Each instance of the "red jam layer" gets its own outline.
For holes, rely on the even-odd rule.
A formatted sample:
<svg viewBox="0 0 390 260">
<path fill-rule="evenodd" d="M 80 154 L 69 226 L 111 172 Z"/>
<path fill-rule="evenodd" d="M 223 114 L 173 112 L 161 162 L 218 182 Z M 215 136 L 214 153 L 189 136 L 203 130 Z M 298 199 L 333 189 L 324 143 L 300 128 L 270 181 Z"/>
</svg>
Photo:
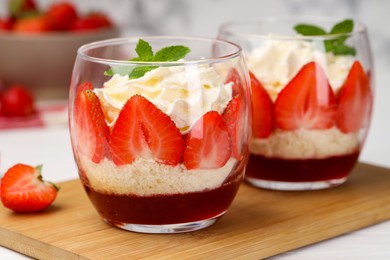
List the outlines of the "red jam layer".
<svg viewBox="0 0 390 260">
<path fill-rule="evenodd" d="M 314 182 L 344 178 L 344 177 L 348 176 L 357 161 L 359 156 L 359 152 L 355 152 L 353 153 L 339 156 L 335 156 L 319 159 L 291 159 L 271 158 L 260 155 L 251 154 L 249 160 L 246 171 L 246 176 L 251 178 L 271 181 L 292 182 Z"/>
<path fill-rule="evenodd" d="M 181 194 L 153 195 L 149 196 L 125 195 L 107 194 L 96 191 L 84 183 L 85 189 L 91 201 L 102 217 L 112 223 L 125 224 L 139 224 L 150 225 L 173 224 L 192 222 L 212 218 L 225 212 L 232 202 L 237 192 L 242 179 L 242 173 L 241 173 L 230 178 L 222 185 L 216 189 L 199 192 L 194 192 Z"/>
</svg>

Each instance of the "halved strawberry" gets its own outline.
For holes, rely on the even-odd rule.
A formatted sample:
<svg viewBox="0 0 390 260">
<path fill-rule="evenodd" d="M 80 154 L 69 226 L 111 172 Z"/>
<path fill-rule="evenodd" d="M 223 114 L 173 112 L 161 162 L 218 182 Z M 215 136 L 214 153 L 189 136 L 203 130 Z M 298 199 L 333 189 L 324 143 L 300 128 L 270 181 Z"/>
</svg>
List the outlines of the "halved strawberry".
<svg viewBox="0 0 390 260">
<path fill-rule="evenodd" d="M 168 165 L 176 165 L 181 161 L 183 150 L 183 137 L 173 121 L 163 112 L 147 99 L 139 95 L 133 95 L 126 103 L 121 110 L 111 134 L 110 147 L 111 157 L 116 165 L 130 164 L 139 158 L 149 159 L 153 159 L 160 163 Z"/>
<path fill-rule="evenodd" d="M 252 96 L 252 131 L 253 137 L 258 138 L 267 138 L 271 134 L 273 127 L 273 121 L 274 105 L 269 95 L 263 86 L 260 82 L 251 71 L 250 73 L 251 86 Z"/>
<path fill-rule="evenodd" d="M 232 144 L 232 150 L 234 157 L 241 161 L 242 157 L 242 147 L 244 139 L 243 132 L 245 127 L 247 127 L 244 122 L 245 122 L 244 113 L 243 115 L 244 109 L 242 102 L 242 97 L 236 96 L 230 101 L 223 114 L 223 119 L 227 127 Z"/>
<path fill-rule="evenodd" d="M 76 139 L 78 151 L 86 156 L 96 163 L 99 163 L 104 157 L 108 155 L 108 142 L 110 134 L 110 130 L 106 123 L 99 99 L 92 90 L 93 88 L 91 83 L 87 82 L 80 85 L 76 97 L 74 108 L 74 117 L 76 128 L 76 133 L 77 139 Z"/>
<path fill-rule="evenodd" d="M 35 167 L 23 164 L 16 164 L 8 170 L 2 178 L 1 187 L 1 200 L 4 206 L 16 212 L 23 213 L 30 213 L 42 210 L 48 207 L 55 199 L 59 190 L 57 186 L 51 183 L 42 180 L 41 170 L 41 166 Z"/>
<path fill-rule="evenodd" d="M 242 81 L 240 76 L 238 72 L 235 68 L 231 68 L 229 72 L 225 81 L 225 83 L 233 82 L 232 89 L 232 95 L 233 97 L 238 96 L 242 96 L 244 92 L 243 87 Z"/>
<path fill-rule="evenodd" d="M 369 119 L 372 107 L 372 96 L 369 79 L 362 66 L 359 61 L 355 61 L 350 70 L 347 78 L 339 93 L 338 98 L 339 105 L 338 112 L 338 119 L 337 124 L 340 130 L 345 133 L 356 132 L 362 127 L 364 127 L 368 120 Z"/>
<path fill-rule="evenodd" d="M 314 62 L 310 62 L 304 66 L 279 94 L 274 106 L 275 114 L 275 122 L 277 127 L 285 130 L 308 129 L 326 129 L 330 128 L 336 123 L 337 111 L 337 103 L 336 98 L 324 72 L 320 65 Z"/>
<path fill-rule="evenodd" d="M 213 169 L 223 167 L 229 159 L 231 155 L 231 145 L 228 130 L 221 115 L 214 111 L 210 111 L 203 115 L 194 125 L 186 137 L 186 147 L 183 156 L 183 162 L 187 169 Z"/>
</svg>

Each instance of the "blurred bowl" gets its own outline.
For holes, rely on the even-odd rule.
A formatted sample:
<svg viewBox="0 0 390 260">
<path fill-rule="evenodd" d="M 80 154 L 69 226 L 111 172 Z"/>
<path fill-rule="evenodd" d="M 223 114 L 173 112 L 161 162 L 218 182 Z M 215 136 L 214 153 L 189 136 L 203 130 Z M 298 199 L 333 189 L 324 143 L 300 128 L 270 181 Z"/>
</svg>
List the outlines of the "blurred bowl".
<svg viewBox="0 0 390 260">
<path fill-rule="evenodd" d="M 23 34 L 5 31 L 0 31 L 0 40 L 1 44 L 0 53 L 0 78 L 4 81 L 5 85 L 19 83 L 24 85 L 31 90 L 35 98 L 39 100 L 46 99 L 63 99 L 68 97 L 70 83 L 72 71 L 78 48 L 87 43 L 99 40 L 118 37 L 119 33 L 119 28 L 111 28 L 93 31 L 79 32 L 70 32 L 56 33 L 52 32 L 43 34 Z"/>
</svg>

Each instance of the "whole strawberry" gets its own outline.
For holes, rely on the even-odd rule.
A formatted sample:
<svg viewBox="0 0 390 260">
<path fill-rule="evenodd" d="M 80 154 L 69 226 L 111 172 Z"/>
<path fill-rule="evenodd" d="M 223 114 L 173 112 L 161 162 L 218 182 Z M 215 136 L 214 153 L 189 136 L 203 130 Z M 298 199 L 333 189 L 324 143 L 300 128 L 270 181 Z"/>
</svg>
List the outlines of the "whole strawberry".
<svg viewBox="0 0 390 260">
<path fill-rule="evenodd" d="M 81 17 L 75 21 L 76 22 L 72 25 L 71 30 L 75 31 L 96 30 L 94 29 L 108 28 L 113 26 L 112 22 L 109 18 L 108 16 L 101 12 L 91 12 L 85 16 Z"/>
<path fill-rule="evenodd" d="M 34 97 L 23 85 L 15 84 L 5 91 L 0 99 L 2 115 L 11 117 L 15 116 L 19 117 L 28 116 L 34 113 L 35 110 L 34 105 Z"/>
<path fill-rule="evenodd" d="M 5 31 L 9 31 L 12 30 L 13 24 L 13 18 L 9 17 L 5 18 L 0 18 L 0 32 L 1 30 Z"/>
<path fill-rule="evenodd" d="M 69 30 L 76 20 L 77 20 L 78 16 L 76 8 L 73 4 L 66 2 L 59 2 L 51 5 L 47 11 L 46 16 L 49 22 L 52 29 L 55 30 Z"/>
<path fill-rule="evenodd" d="M 3 177 L 1 183 L 1 200 L 4 206 L 18 213 L 30 213 L 40 211 L 46 208 L 53 203 L 57 195 L 59 188 L 55 185 L 51 183 L 43 181 L 41 173 L 41 166 L 34 167 L 23 164 L 16 164 L 7 171 Z"/>
</svg>

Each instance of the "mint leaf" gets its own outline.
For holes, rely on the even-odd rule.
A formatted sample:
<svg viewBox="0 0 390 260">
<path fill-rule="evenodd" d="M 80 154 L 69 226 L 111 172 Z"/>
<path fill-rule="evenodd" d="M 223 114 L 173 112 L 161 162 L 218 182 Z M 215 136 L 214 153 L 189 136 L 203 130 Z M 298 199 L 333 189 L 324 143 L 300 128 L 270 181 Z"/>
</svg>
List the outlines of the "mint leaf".
<svg viewBox="0 0 390 260">
<path fill-rule="evenodd" d="M 153 58 L 153 61 L 162 61 L 160 62 L 169 61 L 176 61 L 184 58 L 190 51 L 191 50 L 187 47 L 179 45 L 175 45 L 177 46 L 171 46 L 162 48 L 162 49 L 157 52 L 156 53 Z"/>
<path fill-rule="evenodd" d="M 140 62 L 145 61 L 152 61 L 153 57 L 153 56 L 146 58 L 145 56 L 144 58 L 138 57 L 130 59 L 128 60 L 131 61 L 142 61 Z"/>
<path fill-rule="evenodd" d="M 294 26 L 294 30 L 298 33 L 305 36 L 314 36 L 325 35 L 323 36 L 338 34 L 343 34 L 352 32 L 354 27 L 353 20 L 349 19 L 346 19 L 334 25 L 329 33 L 328 33 L 322 28 L 315 25 L 305 24 L 299 24 Z M 331 52 L 336 55 L 351 55 L 356 56 L 356 49 L 352 47 L 345 44 L 345 42 L 350 36 L 341 36 L 335 39 L 324 40 L 325 50 L 327 52 Z"/>
<path fill-rule="evenodd" d="M 109 69 L 105 71 L 104 70 L 104 75 L 107 76 L 113 76 L 114 74 L 112 70 L 113 69 Z"/>
<path fill-rule="evenodd" d="M 340 34 L 349 33 L 353 31 L 354 23 L 353 25 L 353 20 L 349 19 L 343 21 L 339 23 L 338 23 L 331 29 L 330 34 Z"/>
<path fill-rule="evenodd" d="M 105 71 L 104 74 L 106 76 L 113 76 L 114 74 L 118 74 L 122 76 L 129 75 L 129 74 L 133 69 L 132 67 L 126 66 L 115 66 L 110 69 Z"/>
<path fill-rule="evenodd" d="M 152 58 L 154 54 L 153 53 L 152 48 L 149 43 L 141 39 L 140 38 L 135 49 L 136 53 L 138 54 L 138 58 L 135 58 L 131 60 L 144 61 L 150 61 Z"/>
<path fill-rule="evenodd" d="M 305 24 L 299 24 L 294 27 L 294 28 L 296 32 L 305 36 L 325 35 L 326 35 L 326 31 L 323 29 L 317 26 Z"/>
<path fill-rule="evenodd" d="M 324 43 L 325 47 L 325 51 L 327 52 L 331 52 L 333 50 L 334 46 L 334 40 L 325 40 Z"/>
<path fill-rule="evenodd" d="M 130 79 L 134 79 L 139 78 L 145 75 L 145 73 L 146 73 L 154 69 L 158 68 L 158 66 L 137 66 L 128 74 Z"/>
<path fill-rule="evenodd" d="M 333 53 L 336 55 L 350 55 L 355 56 L 356 54 L 356 50 L 355 48 L 342 44 L 344 45 L 338 45 L 333 48 Z"/>
</svg>

